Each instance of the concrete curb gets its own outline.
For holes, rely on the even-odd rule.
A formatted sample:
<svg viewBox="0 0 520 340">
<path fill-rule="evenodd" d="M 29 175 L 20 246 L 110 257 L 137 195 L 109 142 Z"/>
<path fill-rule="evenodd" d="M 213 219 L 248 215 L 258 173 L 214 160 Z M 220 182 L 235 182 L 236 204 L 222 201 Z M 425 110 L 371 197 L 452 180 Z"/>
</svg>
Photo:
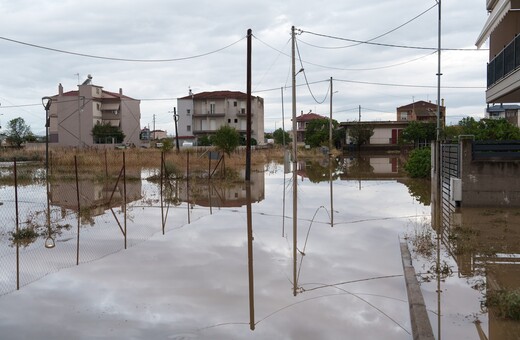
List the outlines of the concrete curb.
<svg viewBox="0 0 520 340">
<path fill-rule="evenodd" d="M 412 265 L 411 256 L 406 242 L 400 242 L 400 246 L 403 266 L 404 274 L 407 290 L 413 338 L 415 340 L 434 340 L 434 337 L 432 329 L 427 313 L 426 308 L 420 287 L 416 275 L 415 271 Z"/>
</svg>

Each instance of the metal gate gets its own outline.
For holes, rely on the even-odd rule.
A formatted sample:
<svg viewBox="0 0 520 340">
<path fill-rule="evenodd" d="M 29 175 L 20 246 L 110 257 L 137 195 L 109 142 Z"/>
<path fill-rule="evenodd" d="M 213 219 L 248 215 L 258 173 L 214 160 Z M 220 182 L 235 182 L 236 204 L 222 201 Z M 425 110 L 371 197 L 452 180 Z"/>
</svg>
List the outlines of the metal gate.
<svg viewBox="0 0 520 340">
<path fill-rule="evenodd" d="M 452 224 L 453 214 L 456 209 L 456 202 L 451 200 L 450 193 L 452 189 L 451 186 L 451 178 L 460 178 L 460 148 L 459 144 L 441 144 L 440 163 L 441 198 L 442 214 L 442 232 L 444 240 L 447 241 L 450 233 L 450 227 Z M 445 244 L 450 244 L 450 242 L 445 242 Z"/>
</svg>

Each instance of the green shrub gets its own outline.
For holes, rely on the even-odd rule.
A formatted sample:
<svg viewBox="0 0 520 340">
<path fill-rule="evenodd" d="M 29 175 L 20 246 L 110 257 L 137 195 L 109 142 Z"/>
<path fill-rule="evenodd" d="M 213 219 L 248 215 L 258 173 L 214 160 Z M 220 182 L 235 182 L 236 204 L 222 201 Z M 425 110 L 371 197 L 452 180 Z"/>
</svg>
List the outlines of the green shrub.
<svg viewBox="0 0 520 340">
<path fill-rule="evenodd" d="M 415 178 L 425 178 L 430 177 L 431 171 L 431 151 L 429 147 L 424 148 L 416 149 L 411 152 L 408 160 L 404 167 L 408 173 L 410 177 Z"/>
<path fill-rule="evenodd" d="M 486 298 L 486 306 L 496 308 L 500 317 L 509 319 L 514 320 L 520 320 L 520 290 L 516 289 L 511 291 L 505 290 L 501 290 L 489 292 Z"/>
</svg>

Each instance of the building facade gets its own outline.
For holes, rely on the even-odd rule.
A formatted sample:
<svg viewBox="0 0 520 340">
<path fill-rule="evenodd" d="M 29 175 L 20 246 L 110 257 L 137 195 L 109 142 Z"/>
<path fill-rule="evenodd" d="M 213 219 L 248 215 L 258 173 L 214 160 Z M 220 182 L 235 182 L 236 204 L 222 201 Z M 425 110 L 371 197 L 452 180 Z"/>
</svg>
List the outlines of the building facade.
<svg viewBox="0 0 520 340">
<path fill-rule="evenodd" d="M 520 127 L 520 117 L 519 115 L 520 105 L 506 105 L 500 104 L 502 105 L 497 105 L 491 106 L 486 109 L 485 116 L 486 118 L 495 119 L 499 119 L 501 118 L 507 120 L 511 124 L 515 126 Z"/>
<path fill-rule="evenodd" d="M 486 103 L 513 103 L 520 102 L 520 59 L 518 56 L 520 48 L 520 10 L 520 0 L 486 0 L 486 8 L 489 13 L 488 18 L 476 42 L 477 47 L 481 47 L 489 38 L 489 62 L 487 66 L 487 80 Z"/>
<path fill-rule="evenodd" d="M 422 101 L 418 101 L 396 108 L 396 121 L 414 121 L 429 122 L 436 123 L 437 119 L 437 105 L 430 102 Z M 440 109 L 440 123 L 441 127 L 445 126 L 446 109 L 444 105 L 444 101 L 442 99 Z"/>
<path fill-rule="evenodd" d="M 192 142 L 197 143 L 197 139 L 203 136 L 208 136 L 213 134 L 222 126 L 227 125 L 236 129 L 240 134 L 245 135 L 247 128 L 247 117 L 246 113 L 247 101 L 247 94 L 236 91 L 223 91 L 203 92 L 195 94 L 191 92 L 188 96 L 177 99 L 178 117 L 177 133 L 180 142 Z M 258 144 L 264 144 L 264 103 L 263 98 L 253 96 L 251 104 L 251 137 L 255 139 Z"/>
<path fill-rule="evenodd" d="M 297 127 L 297 143 L 304 143 L 305 141 L 305 134 L 308 123 L 314 120 L 320 119 L 324 119 L 328 120 L 329 118 L 312 112 L 312 111 L 306 114 L 304 114 L 302 110 L 300 115 L 296 117 Z"/>
<path fill-rule="evenodd" d="M 350 130 L 358 126 L 367 126 L 373 129 L 373 134 L 367 144 L 372 145 L 388 146 L 392 145 L 397 146 L 401 137 L 402 131 L 408 126 L 409 122 L 404 120 L 402 121 L 365 121 L 359 122 L 355 121 L 351 122 L 343 122 L 339 125 L 346 130 L 346 142 L 348 146 L 352 143 Z"/>
<path fill-rule="evenodd" d="M 52 96 L 52 104 L 49 111 L 49 142 L 53 145 L 65 147 L 89 147 L 106 144 L 114 144 L 111 140 L 95 141 L 91 131 L 96 124 L 108 124 L 121 129 L 125 136 L 123 143 L 131 145 L 139 145 L 140 125 L 140 101 L 124 95 L 122 89 L 116 93 L 103 90 L 102 86 L 92 85 L 90 76 L 83 84 L 78 86 L 78 91 L 63 92 L 63 86 L 59 83 L 57 95 Z"/>
</svg>

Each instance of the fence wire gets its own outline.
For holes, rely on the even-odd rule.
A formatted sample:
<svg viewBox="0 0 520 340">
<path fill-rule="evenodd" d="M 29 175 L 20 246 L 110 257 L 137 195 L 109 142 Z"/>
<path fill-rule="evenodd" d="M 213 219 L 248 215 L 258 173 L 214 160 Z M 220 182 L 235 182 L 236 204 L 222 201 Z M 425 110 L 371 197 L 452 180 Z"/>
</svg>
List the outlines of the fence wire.
<svg viewBox="0 0 520 340">
<path fill-rule="evenodd" d="M 70 267 L 97 260 L 143 242 L 161 231 L 179 228 L 211 212 L 205 204 L 203 209 L 194 209 L 196 198 L 201 199 L 200 185 L 203 180 L 210 193 L 215 191 L 208 182 L 208 161 L 198 162 L 195 155 L 190 164 L 189 155 L 180 162 L 162 154 L 147 160 L 148 167 L 143 167 L 139 154 L 125 157 L 125 153 L 120 151 L 94 150 L 88 153 L 50 152 L 47 173 L 45 161 L 27 162 L 5 162 L 0 164 L 0 295 L 4 295 L 29 284 L 51 273 Z"/>
</svg>

